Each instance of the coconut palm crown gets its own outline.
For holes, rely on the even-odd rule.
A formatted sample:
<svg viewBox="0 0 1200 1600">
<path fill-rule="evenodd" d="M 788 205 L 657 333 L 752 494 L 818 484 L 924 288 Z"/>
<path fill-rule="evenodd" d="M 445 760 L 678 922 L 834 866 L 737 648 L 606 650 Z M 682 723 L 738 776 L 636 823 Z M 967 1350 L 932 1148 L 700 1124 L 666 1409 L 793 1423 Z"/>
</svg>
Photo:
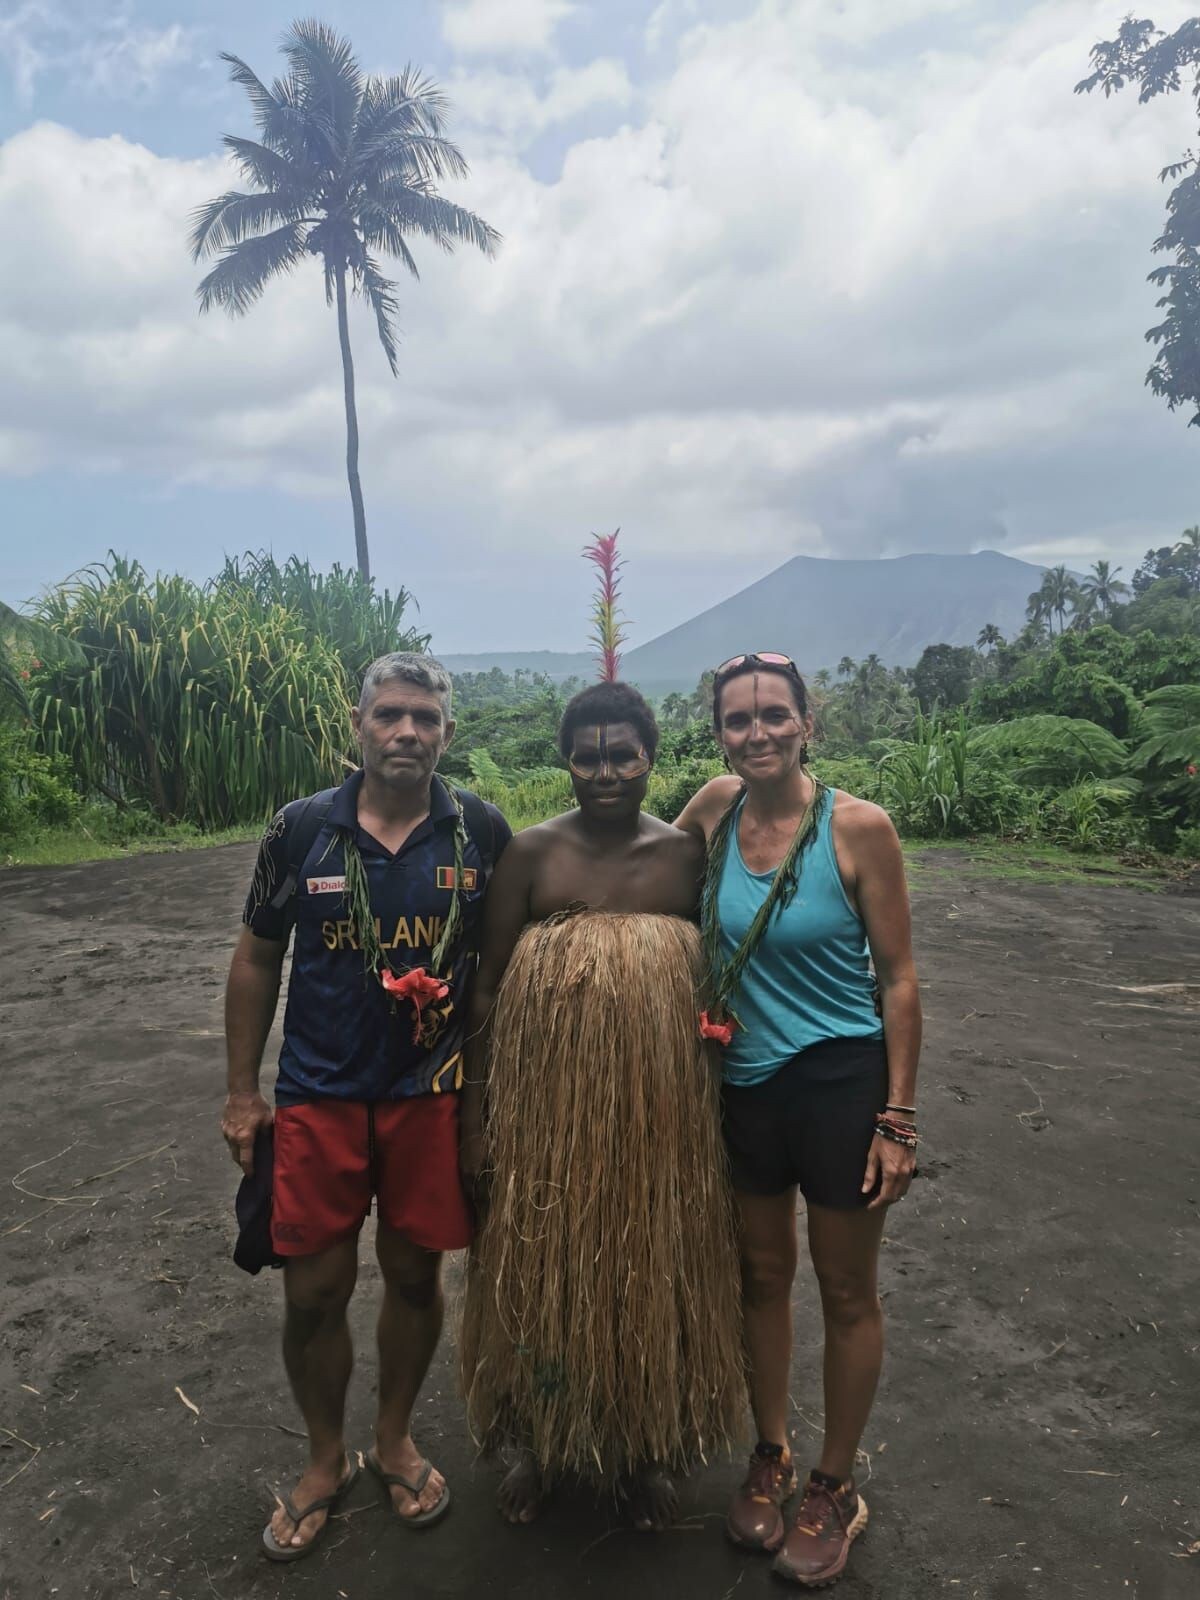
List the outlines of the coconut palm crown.
<svg viewBox="0 0 1200 1600">
<path fill-rule="evenodd" d="M 1089 616 L 1098 611 L 1107 616 L 1118 602 L 1120 596 L 1128 593 L 1128 587 L 1118 576 L 1122 567 L 1112 568 L 1109 561 L 1102 559 L 1096 561 L 1079 588 L 1085 604 Z"/>
<path fill-rule="evenodd" d="M 219 256 L 197 291 L 202 312 L 219 305 L 235 316 L 248 312 L 272 278 L 285 275 L 310 255 L 322 259 L 327 304 L 336 304 L 344 376 L 348 471 L 359 571 L 370 577 L 364 506 L 358 469 L 358 429 L 347 311 L 347 286 L 370 303 L 391 372 L 397 374 L 397 285 L 380 271 L 379 254 L 394 256 L 415 279 L 420 273 L 405 236 L 421 235 L 448 253 L 465 241 L 492 257 L 501 237 L 483 219 L 438 194 L 438 181 L 465 177 L 469 169 L 461 151 L 444 136 L 446 101 L 437 86 L 410 66 L 398 77 L 364 76 L 348 41 L 318 21 L 296 21 L 280 41 L 287 71 L 268 88 L 242 59 L 223 52 L 232 81 L 247 91 L 260 140 L 225 135 L 223 142 L 251 189 L 222 193 L 193 213 L 190 241 L 194 259 Z"/>
</svg>

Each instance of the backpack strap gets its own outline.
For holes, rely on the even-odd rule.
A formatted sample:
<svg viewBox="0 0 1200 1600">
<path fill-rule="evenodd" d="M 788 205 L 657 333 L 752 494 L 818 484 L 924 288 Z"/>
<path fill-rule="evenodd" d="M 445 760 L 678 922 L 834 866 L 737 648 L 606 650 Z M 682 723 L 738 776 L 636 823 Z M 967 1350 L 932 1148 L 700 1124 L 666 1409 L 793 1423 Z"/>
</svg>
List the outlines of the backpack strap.
<svg viewBox="0 0 1200 1600">
<path fill-rule="evenodd" d="M 287 873 L 269 904 L 275 909 L 285 909 L 287 920 L 285 939 L 289 936 L 294 922 L 294 900 L 303 866 L 330 812 L 338 789 L 330 788 L 299 801 L 294 819 L 290 818 L 285 826 L 285 841 L 287 852 Z"/>
<path fill-rule="evenodd" d="M 484 802 L 470 790 L 455 787 L 454 791 L 462 807 L 464 820 L 468 833 L 480 856 L 485 872 L 490 873 L 495 864 L 496 848 L 494 819 Z"/>
<path fill-rule="evenodd" d="M 294 901 L 304 863 L 329 815 L 338 789 L 329 788 L 298 802 L 294 818 L 288 818 L 285 834 L 287 873 L 270 902 L 273 908 L 287 910 L 286 940 L 294 923 Z M 471 791 L 455 788 L 455 792 L 462 806 L 465 825 L 482 861 L 485 872 L 491 872 L 496 856 L 494 820 L 484 802 Z"/>
</svg>

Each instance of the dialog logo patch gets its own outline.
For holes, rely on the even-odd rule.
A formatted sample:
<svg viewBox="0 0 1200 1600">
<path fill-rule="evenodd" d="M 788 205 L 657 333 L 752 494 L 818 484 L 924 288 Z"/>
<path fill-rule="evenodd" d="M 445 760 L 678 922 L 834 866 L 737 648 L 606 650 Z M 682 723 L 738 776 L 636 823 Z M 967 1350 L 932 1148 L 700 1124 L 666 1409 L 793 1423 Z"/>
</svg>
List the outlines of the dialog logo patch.
<svg viewBox="0 0 1200 1600">
<path fill-rule="evenodd" d="M 309 877 L 306 881 L 307 892 L 311 895 L 330 893 L 344 893 L 346 888 L 346 879 L 344 875 L 323 877 Z"/>
</svg>

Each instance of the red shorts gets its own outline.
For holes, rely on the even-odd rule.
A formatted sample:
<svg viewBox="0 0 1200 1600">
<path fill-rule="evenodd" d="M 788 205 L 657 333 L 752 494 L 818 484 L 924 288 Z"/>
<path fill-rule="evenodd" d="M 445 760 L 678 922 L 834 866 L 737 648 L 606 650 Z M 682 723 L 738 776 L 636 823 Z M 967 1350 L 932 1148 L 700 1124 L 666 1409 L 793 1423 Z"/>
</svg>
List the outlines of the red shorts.
<svg viewBox="0 0 1200 1600">
<path fill-rule="evenodd" d="M 271 1230 L 273 1247 L 280 1256 L 312 1256 L 358 1233 L 375 1197 L 379 1222 L 418 1246 L 435 1252 L 464 1248 L 472 1239 L 471 1215 L 460 1182 L 458 1148 L 459 1110 L 457 1094 L 429 1095 L 373 1104 L 327 1100 L 278 1108 L 275 1117 Z"/>
</svg>

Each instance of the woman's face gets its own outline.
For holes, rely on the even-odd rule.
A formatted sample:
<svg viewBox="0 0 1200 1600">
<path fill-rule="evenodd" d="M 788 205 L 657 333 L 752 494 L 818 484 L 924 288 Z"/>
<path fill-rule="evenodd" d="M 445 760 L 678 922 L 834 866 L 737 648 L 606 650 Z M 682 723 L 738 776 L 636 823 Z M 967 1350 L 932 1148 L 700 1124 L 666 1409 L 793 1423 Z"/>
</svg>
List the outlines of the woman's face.
<svg viewBox="0 0 1200 1600">
<path fill-rule="evenodd" d="M 748 783 L 776 781 L 799 767 L 801 749 L 811 734 L 812 718 L 799 713 L 793 684 L 781 672 L 751 671 L 734 676 L 721 686 L 718 710 L 720 715 L 719 738 L 734 771 Z"/>
</svg>

